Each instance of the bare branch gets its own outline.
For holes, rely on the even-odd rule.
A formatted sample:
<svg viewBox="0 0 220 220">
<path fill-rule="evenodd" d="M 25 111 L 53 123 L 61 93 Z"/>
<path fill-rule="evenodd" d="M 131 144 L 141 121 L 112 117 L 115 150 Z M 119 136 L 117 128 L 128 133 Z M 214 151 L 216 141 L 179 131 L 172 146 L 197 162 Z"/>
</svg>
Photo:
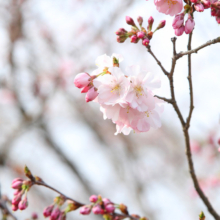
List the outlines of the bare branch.
<svg viewBox="0 0 220 220">
<path fill-rule="evenodd" d="M 218 38 L 211 40 L 200 46 L 192 50 L 191 49 L 185 52 L 180 52 L 180 53 L 176 55 L 176 59 L 179 59 L 180 57 L 194 53 L 196 53 L 200 50 L 204 48 L 213 44 L 220 43 L 220 37 L 216 37 Z"/>
<path fill-rule="evenodd" d="M 156 97 L 162 100 L 163 100 L 168 103 L 172 104 L 173 102 L 173 100 L 172 99 L 168 99 L 164 97 L 161 97 L 157 95 L 153 96 Z"/>
</svg>

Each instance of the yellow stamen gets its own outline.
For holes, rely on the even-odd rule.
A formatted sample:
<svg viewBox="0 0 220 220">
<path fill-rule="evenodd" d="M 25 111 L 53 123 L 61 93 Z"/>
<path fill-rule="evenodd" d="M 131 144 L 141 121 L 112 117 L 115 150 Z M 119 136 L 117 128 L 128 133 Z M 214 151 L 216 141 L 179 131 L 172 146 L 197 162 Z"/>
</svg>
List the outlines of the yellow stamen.
<svg viewBox="0 0 220 220">
<path fill-rule="evenodd" d="M 137 98 L 138 96 L 142 96 L 143 94 L 143 88 L 141 86 L 137 86 L 133 89 L 137 92 L 136 93 Z"/>
<path fill-rule="evenodd" d="M 121 88 L 119 84 L 118 84 L 110 91 L 112 92 L 116 92 L 120 94 L 120 92 Z"/>
</svg>

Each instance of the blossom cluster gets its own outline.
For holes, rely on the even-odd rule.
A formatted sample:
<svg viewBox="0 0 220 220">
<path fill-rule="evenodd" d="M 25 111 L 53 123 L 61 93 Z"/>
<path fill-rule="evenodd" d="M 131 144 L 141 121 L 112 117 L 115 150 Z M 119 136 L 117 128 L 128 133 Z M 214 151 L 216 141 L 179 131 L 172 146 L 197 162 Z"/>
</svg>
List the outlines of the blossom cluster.
<svg viewBox="0 0 220 220">
<path fill-rule="evenodd" d="M 17 178 L 13 180 L 13 181 L 11 186 L 14 190 L 15 188 L 14 197 L 12 200 L 12 209 L 13 211 L 17 211 L 18 209 L 23 210 L 27 208 L 28 204 L 27 197 L 27 193 L 31 185 L 31 183 L 30 181 L 26 181 L 20 178 Z"/>
<path fill-rule="evenodd" d="M 106 55 L 99 56 L 96 60 L 96 65 L 99 67 L 90 74 L 86 73 L 79 73 L 75 78 L 74 82 L 75 86 L 82 89 L 81 92 L 83 93 L 87 90 L 86 101 L 88 102 L 93 100 L 100 104 L 100 109 L 105 119 L 111 119 L 116 125 L 116 134 L 121 133 L 128 135 L 132 129 L 137 133 L 149 131 L 150 128 L 159 128 L 161 124 L 160 116 L 163 111 L 162 101 L 154 96 L 152 90 L 160 87 L 160 81 L 152 76 L 154 75 L 144 70 L 138 65 L 134 65 L 126 68 L 125 73 L 119 68 L 119 64 L 123 59 L 120 55 L 114 54 L 110 57 Z"/>
<path fill-rule="evenodd" d="M 156 31 L 164 27 L 166 23 L 166 21 L 164 20 L 162 20 L 154 31 L 152 31 L 154 20 L 152 16 L 150 16 L 148 20 L 148 25 L 146 30 L 142 25 L 143 23 L 143 19 L 140 15 L 137 19 L 138 23 L 140 27 L 137 26 L 132 18 L 128 16 L 126 16 L 126 23 L 129 25 L 131 25 L 131 29 L 132 30 L 128 31 L 123 28 L 119 28 L 116 32 L 117 38 L 117 42 L 122 43 L 128 38 L 130 38 L 132 44 L 133 43 L 138 43 L 139 40 L 142 40 L 142 45 L 147 46 L 148 46 L 153 35 Z"/>
</svg>

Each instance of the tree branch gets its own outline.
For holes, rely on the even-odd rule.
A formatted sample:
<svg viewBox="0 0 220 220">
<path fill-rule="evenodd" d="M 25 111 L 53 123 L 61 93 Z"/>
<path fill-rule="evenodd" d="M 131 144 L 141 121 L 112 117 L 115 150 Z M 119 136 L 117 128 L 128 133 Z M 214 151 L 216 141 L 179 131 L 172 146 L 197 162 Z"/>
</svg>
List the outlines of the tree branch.
<svg viewBox="0 0 220 220">
<path fill-rule="evenodd" d="M 218 38 L 211 40 L 200 46 L 192 50 L 191 49 L 185 52 L 180 52 L 180 53 L 176 55 L 176 59 L 178 59 L 182 57 L 183 56 L 188 55 L 194 53 L 196 53 L 200 50 L 204 48 L 213 44 L 220 43 L 220 37 L 216 37 Z"/>
</svg>

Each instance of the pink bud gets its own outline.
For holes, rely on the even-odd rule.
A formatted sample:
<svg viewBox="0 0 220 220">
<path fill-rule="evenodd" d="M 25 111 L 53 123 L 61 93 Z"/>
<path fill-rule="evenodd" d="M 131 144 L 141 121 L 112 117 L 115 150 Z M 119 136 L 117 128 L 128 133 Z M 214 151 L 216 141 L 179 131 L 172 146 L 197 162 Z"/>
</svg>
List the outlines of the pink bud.
<svg viewBox="0 0 220 220">
<path fill-rule="evenodd" d="M 220 23 L 220 17 L 216 17 L 216 20 L 219 25 Z"/>
<path fill-rule="evenodd" d="M 15 179 L 12 183 L 11 187 L 14 189 L 20 189 L 23 184 L 23 180 L 21 179 Z"/>
<path fill-rule="evenodd" d="M 19 178 L 17 178 L 13 180 L 12 183 L 19 181 L 22 181 L 23 183 L 23 179 Z"/>
<path fill-rule="evenodd" d="M 53 210 L 50 216 L 50 220 L 57 220 L 57 219 L 61 213 L 60 209 L 57 207 L 57 208 Z"/>
<path fill-rule="evenodd" d="M 183 24 L 184 22 L 184 13 L 182 13 L 177 15 L 176 15 L 173 21 L 172 25 L 174 29 L 180 28 Z"/>
<path fill-rule="evenodd" d="M 122 36 L 117 36 L 116 40 L 117 40 L 118 43 L 123 43 L 127 38 L 127 36 L 124 36 L 120 35 Z"/>
<path fill-rule="evenodd" d="M 131 39 L 131 43 L 137 43 L 138 41 L 138 39 L 136 35 L 132 35 L 130 39 Z"/>
<path fill-rule="evenodd" d="M 89 89 L 87 93 L 85 98 L 86 102 L 89 102 L 95 99 L 98 95 L 98 94 L 95 88 L 93 87 L 90 89 Z"/>
<path fill-rule="evenodd" d="M 90 196 L 90 200 L 92 203 L 96 203 L 98 199 L 99 198 L 95 195 L 91 195 L 93 196 Z"/>
<path fill-rule="evenodd" d="M 200 0 L 190 0 L 190 1 L 195 4 Z"/>
<path fill-rule="evenodd" d="M 53 210 L 54 206 L 55 205 L 51 205 L 47 207 L 46 207 L 43 212 L 44 217 L 49 217 L 51 214 Z"/>
<path fill-rule="evenodd" d="M 151 41 L 147 38 L 143 39 L 142 43 L 144 46 L 148 46 L 150 42 Z"/>
<path fill-rule="evenodd" d="M 177 36 L 181 36 L 183 33 L 185 29 L 184 25 L 183 25 L 179 28 L 175 29 L 175 35 Z"/>
<path fill-rule="evenodd" d="M 104 210 L 102 209 L 100 205 L 97 205 L 93 207 L 92 210 L 94 214 L 104 214 Z"/>
<path fill-rule="evenodd" d="M 21 200 L 23 193 L 21 192 L 15 196 L 12 200 L 12 204 L 14 205 L 18 205 Z"/>
<path fill-rule="evenodd" d="M 211 8 L 211 14 L 212 16 L 216 16 L 217 10 L 215 8 Z"/>
<path fill-rule="evenodd" d="M 104 204 L 104 206 L 106 206 L 111 203 L 113 203 L 107 198 L 103 198 L 102 200 Z"/>
<path fill-rule="evenodd" d="M 91 87 L 92 86 L 86 86 L 81 89 L 81 93 L 87 93 L 88 91 Z"/>
<path fill-rule="evenodd" d="M 32 213 L 32 219 L 34 220 L 38 219 L 38 217 L 37 213 L 33 212 L 35 213 Z"/>
<path fill-rule="evenodd" d="M 193 30 L 195 25 L 195 22 L 192 18 L 190 14 L 189 14 L 188 18 L 185 24 L 185 32 L 186 34 L 190 34 Z"/>
<path fill-rule="evenodd" d="M 137 37 L 141 39 L 143 39 L 145 37 L 145 33 L 141 31 L 137 33 Z M 135 35 L 134 34 L 134 36 L 135 36 Z"/>
<path fill-rule="evenodd" d="M 28 203 L 26 195 L 19 203 L 18 206 L 19 209 L 22 210 L 26 209 L 28 207 Z"/>
<path fill-rule="evenodd" d="M 81 88 L 85 87 L 86 86 L 90 83 L 89 79 L 91 78 L 89 74 L 87 73 L 80 73 L 78 74 L 77 74 L 74 80 L 74 83 L 76 87 Z"/>
<path fill-rule="evenodd" d="M 13 194 L 14 195 L 16 196 L 17 195 L 21 192 L 21 189 L 16 189 Z"/>
<path fill-rule="evenodd" d="M 57 220 L 66 220 L 66 215 L 63 211 L 62 214 L 61 212 Z"/>
<path fill-rule="evenodd" d="M 91 210 L 91 207 L 87 206 L 83 206 L 82 208 L 81 206 L 80 213 L 80 214 L 85 215 L 86 215 L 90 214 Z"/>
<path fill-rule="evenodd" d="M 18 205 L 16 205 L 12 204 L 12 209 L 13 211 L 17 211 L 18 209 Z"/>
<path fill-rule="evenodd" d="M 210 4 L 210 0 L 202 0 L 202 3 L 204 7 L 204 9 L 206 9 L 210 8 L 211 2 Z"/>
<path fill-rule="evenodd" d="M 110 204 L 109 203 L 106 207 L 105 205 L 105 210 L 109 213 L 110 213 L 114 212 L 115 208 L 114 205 Z"/>
<path fill-rule="evenodd" d="M 204 11 L 204 7 L 202 3 L 198 3 L 194 5 L 196 11 L 199 12 L 203 12 Z"/>
<path fill-rule="evenodd" d="M 126 23 L 130 25 L 135 26 L 135 24 L 132 18 L 128 16 L 126 16 Z"/>
<path fill-rule="evenodd" d="M 151 31 L 154 20 L 152 16 L 150 16 L 148 20 L 148 30 Z"/>
<path fill-rule="evenodd" d="M 128 32 L 123 28 L 119 28 L 119 30 L 115 32 L 117 36 L 118 35 L 121 36 L 119 35 L 124 35 Z"/>
<path fill-rule="evenodd" d="M 166 22 L 166 20 L 162 20 L 159 24 L 157 28 L 157 30 L 163 28 L 165 26 Z"/>
<path fill-rule="evenodd" d="M 140 26 L 141 26 L 143 22 L 143 18 L 140 16 L 138 16 L 137 20 Z"/>
</svg>

